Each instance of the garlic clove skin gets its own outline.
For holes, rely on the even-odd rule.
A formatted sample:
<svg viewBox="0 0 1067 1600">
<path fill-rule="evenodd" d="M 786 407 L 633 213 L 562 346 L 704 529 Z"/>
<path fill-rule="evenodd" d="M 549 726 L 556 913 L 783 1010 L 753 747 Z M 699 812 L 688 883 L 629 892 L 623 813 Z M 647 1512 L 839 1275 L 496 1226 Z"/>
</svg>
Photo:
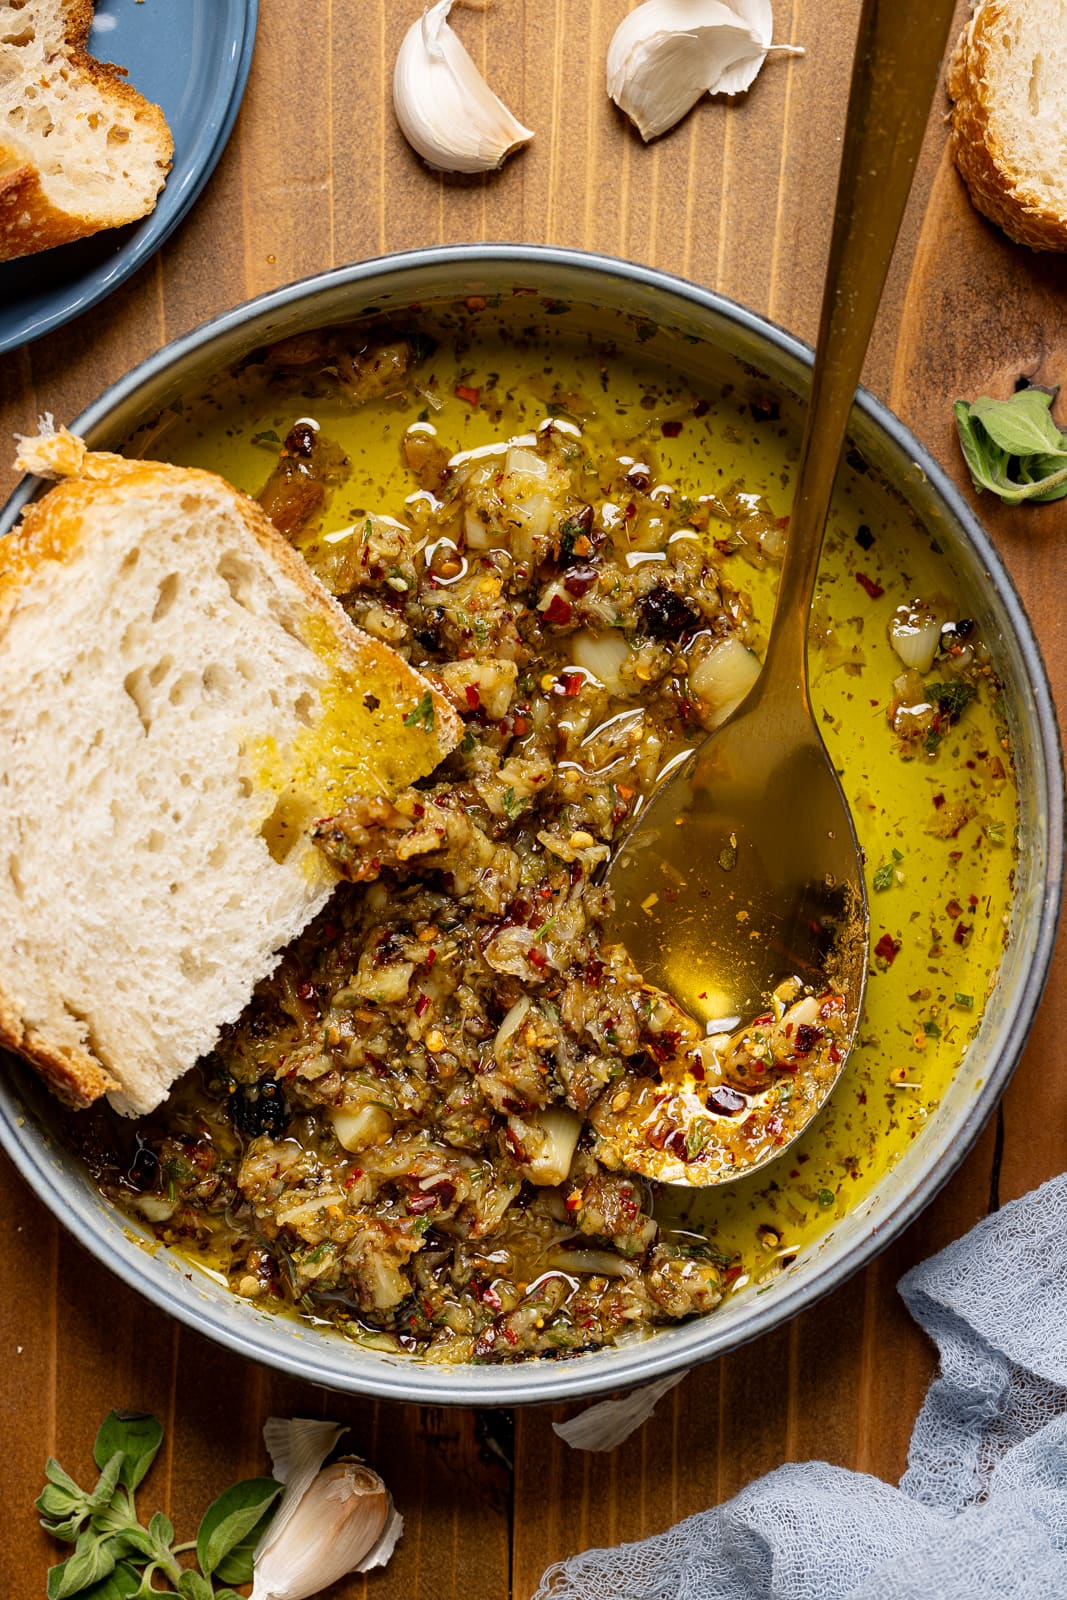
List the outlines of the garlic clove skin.
<svg viewBox="0 0 1067 1600">
<path fill-rule="evenodd" d="M 376 1473 L 354 1459 L 342 1459 L 320 1470 L 304 1491 L 278 1537 L 256 1555 L 251 1600 L 309 1600 L 352 1571 L 364 1571 L 387 1560 L 403 1528 L 384 1483 Z"/>
<path fill-rule="evenodd" d="M 535 134 L 521 124 L 488 86 L 447 20 L 454 0 L 436 0 L 407 31 L 396 60 L 393 83 L 394 110 L 402 132 L 417 153 L 435 170 L 475 173 L 497 170 L 511 153 L 530 141 Z"/>
<path fill-rule="evenodd" d="M 614 1450 L 651 1417 L 659 1400 L 687 1376 L 687 1371 L 658 1380 L 610 1400 L 593 1404 L 577 1415 L 562 1423 L 553 1422 L 553 1431 L 572 1448 L 595 1452 L 606 1452 Z"/>
<path fill-rule="evenodd" d="M 772 17 L 769 0 L 646 0 L 623 20 L 612 39 L 607 56 L 607 94 L 634 123 L 647 143 L 675 125 L 705 93 L 739 94 L 750 88 L 771 47 Z"/>
</svg>

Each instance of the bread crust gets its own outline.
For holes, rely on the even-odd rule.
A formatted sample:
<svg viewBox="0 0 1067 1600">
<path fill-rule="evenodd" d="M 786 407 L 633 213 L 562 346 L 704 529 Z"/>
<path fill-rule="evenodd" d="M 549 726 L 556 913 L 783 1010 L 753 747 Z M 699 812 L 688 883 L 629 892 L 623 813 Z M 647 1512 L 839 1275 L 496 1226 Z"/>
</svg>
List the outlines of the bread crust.
<svg viewBox="0 0 1067 1600">
<path fill-rule="evenodd" d="M 44 1080 L 50 1089 L 62 1102 L 75 1109 L 83 1109 L 104 1095 L 119 1090 L 121 1086 L 94 1057 L 79 1051 L 64 1052 L 55 1048 L 46 1037 L 26 1028 L 17 1011 L 17 1003 L 0 985 L 0 1044 L 26 1059 Z"/>
<path fill-rule="evenodd" d="M 1002 137 L 996 88 L 997 58 L 1006 26 L 1015 21 L 1011 0 L 980 0 L 974 14 L 958 39 L 950 63 L 945 84 L 952 102 L 950 150 L 976 207 L 1015 241 L 1036 250 L 1067 251 L 1067 218 L 1050 204 L 1048 196 L 1029 186 L 1017 171 Z"/>
<path fill-rule="evenodd" d="M 320 655 L 323 638 L 329 647 L 324 661 L 331 677 L 337 673 L 358 683 L 372 673 L 393 683 L 401 706 L 429 691 L 434 709 L 430 727 L 422 730 L 428 770 L 455 746 L 462 734 L 462 722 L 448 702 L 384 645 L 354 627 L 338 602 L 319 584 L 301 557 L 273 526 L 259 505 L 211 472 L 85 451 L 80 442 L 63 432 L 45 440 L 27 441 L 22 464 L 83 475 L 63 479 L 26 509 L 18 526 L 0 541 L 0 636 L 7 630 L 21 595 L 48 565 L 67 565 L 94 541 L 94 512 L 111 511 L 133 497 L 155 499 L 178 491 L 224 499 L 265 556 L 299 591 L 302 618 L 309 618 L 311 644 Z M 27 1059 L 65 1103 L 81 1108 L 106 1094 L 124 1094 L 125 1087 L 94 1054 L 49 1037 L 29 1022 L 0 970 L 0 1043 Z"/>
<path fill-rule="evenodd" d="M 150 212 L 170 170 L 173 156 L 173 140 L 161 107 L 149 101 L 126 80 L 125 69 L 90 55 L 86 48 L 94 11 L 93 0 L 61 0 L 64 22 L 63 53 L 73 77 L 94 85 L 100 94 L 117 108 L 125 108 L 148 145 L 157 147 L 158 186 L 149 206 L 138 203 L 134 195 L 123 213 L 102 219 L 101 214 L 67 210 L 52 203 L 47 194 L 46 184 L 24 149 L 0 139 L 0 261 L 14 259 L 58 246 L 134 220 Z"/>
</svg>

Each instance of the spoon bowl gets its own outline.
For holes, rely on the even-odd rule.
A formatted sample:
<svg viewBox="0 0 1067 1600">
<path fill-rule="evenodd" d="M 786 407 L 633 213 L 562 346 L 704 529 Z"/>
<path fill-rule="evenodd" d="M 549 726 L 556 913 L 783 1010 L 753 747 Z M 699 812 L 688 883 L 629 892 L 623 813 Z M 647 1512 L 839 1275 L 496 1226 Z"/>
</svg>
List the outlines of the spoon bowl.
<svg viewBox="0 0 1067 1600">
<path fill-rule="evenodd" d="M 739 708 L 674 770 L 630 828 L 608 870 L 616 908 L 611 929 L 649 981 L 664 989 L 714 1036 L 741 1029 L 725 1058 L 696 1056 L 695 1076 L 678 1063 L 597 1124 L 599 1157 L 660 1181 L 702 1187 L 745 1176 L 784 1152 L 817 1112 L 842 1072 L 861 1015 L 867 968 L 867 903 L 862 859 L 846 800 L 814 720 L 808 688 L 807 633 L 824 531 L 847 424 L 912 180 L 954 8 L 948 0 L 864 0 L 859 25 L 812 385 L 770 640 L 760 675 Z M 817 1047 L 784 1051 L 771 1047 L 784 1003 L 800 994 L 818 1002 Z"/>
</svg>

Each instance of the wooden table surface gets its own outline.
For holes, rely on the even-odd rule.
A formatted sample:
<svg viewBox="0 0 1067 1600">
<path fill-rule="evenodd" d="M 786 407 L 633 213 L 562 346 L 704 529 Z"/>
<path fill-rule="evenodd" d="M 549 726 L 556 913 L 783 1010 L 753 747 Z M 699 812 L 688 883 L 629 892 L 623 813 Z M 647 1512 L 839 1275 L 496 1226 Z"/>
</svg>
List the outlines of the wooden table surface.
<svg viewBox="0 0 1067 1600">
<path fill-rule="evenodd" d="M 551 1432 L 552 1409 L 484 1414 L 358 1402 L 275 1376 L 211 1345 L 140 1301 L 68 1237 L 4 1161 L 0 1166 L 0 1392 L 5 1435 L 0 1460 L 0 1592 L 43 1597 L 46 1565 L 57 1557 L 31 1510 L 48 1452 L 87 1472 L 95 1428 L 110 1406 L 154 1410 L 167 1426 L 164 1453 L 148 1484 L 182 1531 L 233 1478 L 266 1470 L 259 1429 L 267 1414 L 334 1416 L 392 1485 L 408 1530 L 387 1572 L 337 1585 L 333 1597 L 528 1598 L 549 1562 L 590 1545 L 642 1537 L 721 1500 L 780 1462 L 817 1457 L 897 1480 L 914 1418 L 932 1371 L 932 1353 L 905 1313 L 894 1287 L 903 1270 L 967 1229 L 991 1204 L 1020 1194 L 1067 1166 L 1067 1074 L 1060 1069 L 1067 977 L 1062 946 L 1026 1054 L 1004 1099 L 1002 1159 L 992 1125 L 925 1214 L 861 1275 L 778 1333 L 689 1374 L 645 1427 L 610 1457 L 571 1452 Z M 804 57 L 772 59 L 740 104 L 706 101 L 673 133 L 646 149 L 603 95 L 604 50 L 631 0 L 493 0 L 485 11 L 456 10 L 454 23 L 497 90 L 538 137 L 494 177 L 449 179 L 432 174 L 407 149 L 393 121 L 388 90 L 396 47 L 420 0 L 263 0 L 251 79 L 234 135 L 199 203 L 157 256 L 109 299 L 62 330 L 0 359 L 0 438 L 31 429 L 40 411 L 69 421 L 110 382 L 166 341 L 249 296 L 321 269 L 413 245 L 486 239 L 540 241 L 607 252 L 671 270 L 726 293 L 806 339 L 813 340 L 858 0 L 775 0 L 776 37 L 804 45 Z M 1013 245 L 973 211 L 946 154 L 945 104 L 938 101 L 864 379 L 898 412 L 973 500 L 953 434 L 954 398 L 1010 394 L 1019 376 L 1050 384 L 1067 379 L 1067 257 L 1040 257 Z M 978 506 L 1033 619 L 1060 703 L 1067 703 L 1067 503 L 1008 509 L 983 496 Z M 14 485 L 10 447 L 0 451 L 0 492 Z"/>
</svg>

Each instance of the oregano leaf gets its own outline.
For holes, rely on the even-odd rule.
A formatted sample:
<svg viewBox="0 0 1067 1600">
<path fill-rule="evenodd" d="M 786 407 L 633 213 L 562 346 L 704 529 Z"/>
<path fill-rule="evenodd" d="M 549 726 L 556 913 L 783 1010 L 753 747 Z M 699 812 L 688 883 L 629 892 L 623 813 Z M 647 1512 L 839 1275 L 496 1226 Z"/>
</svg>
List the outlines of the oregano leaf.
<svg viewBox="0 0 1067 1600">
<path fill-rule="evenodd" d="M 238 1550 L 250 1533 L 262 1519 L 281 1491 L 281 1485 L 269 1478 L 256 1478 L 238 1483 L 219 1496 L 208 1509 L 201 1522 L 196 1539 L 197 1558 L 204 1574 L 210 1577 L 228 1555 Z"/>
<path fill-rule="evenodd" d="M 78 1594 L 112 1573 L 117 1563 L 117 1556 L 112 1539 L 89 1531 L 80 1537 L 74 1552 L 67 1560 L 49 1569 L 47 1583 L 47 1600 L 67 1600 L 71 1596 Z"/>
<path fill-rule="evenodd" d="M 1056 392 L 1028 386 L 1014 394 L 1010 399 L 997 400 L 982 396 L 970 404 L 970 413 L 981 425 L 990 439 L 1010 456 L 1020 457 L 1045 453 L 1067 455 L 1067 440 L 1051 417 L 1050 408 Z"/>
<path fill-rule="evenodd" d="M 93 1511 L 102 1511 L 110 1506 L 121 1478 L 126 1462 L 125 1454 L 119 1449 L 103 1465 L 99 1480 L 87 1502 L 88 1507 Z"/>
<path fill-rule="evenodd" d="M 981 397 L 974 402 L 956 401 L 953 407 L 961 449 L 977 491 L 989 490 L 1010 505 L 1028 500 L 1043 503 L 1067 497 L 1067 435 L 1058 428 L 1049 411 L 1056 391 L 1027 387 L 1005 401 Z"/>
<path fill-rule="evenodd" d="M 214 1590 L 209 1580 L 193 1570 L 186 1570 L 182 1574 L 178 1584 L 178 1593 L 186 1600 L 213 1600 Z"/>
<path fill-rule="evenodd" d="M 89 1511 L 84 1511 L 63 1522 L 53 1523 L 42 1520 L 41 1525 L 51 1537 L 61 1542 L 74 1544 L 84 1529 L 86 1521 L 90 1515 Z"/>
<path fill-rule="evenodd" d="M 84 1492 L 54 1458 L 50 1457 L 46 1460 L 45 1475 L 48 1482 L 76 1496 L 81 1496 L 85 1498 Z"/>
<path fill-rule="evenodd" d="M 142 1584 L 140 1576 L 133 1567 L 124 1562 L 119 1562 L 111 1573 L 97 1583 L 92 1584 L 89 1588 L 78 1591 L 79 1600 L 131 1600 L 142 1592 Z"/>
<path fill-rule="evenodd" d="M 217 1580 L 230 1585 L 248 1583 L 253 1579 L 254 1553 L 275 1512 L 275 1505 L 272 1501 L 262 1516 L 245 1535 L 240 1542 L 233 1546 L 218 1563 L 213 1575 Z"/>
<path fill-rule="evenodd" d="M 135 1489 L 144 1478 L 157 1453 L 163 1438 L 163 1429 L 155 1416 L 145 1413 L 112 1410 L 106 1417 L 98 1433 L 94 1450 L 94 1460 L 101 1469 L 116 1452 L 122 1451 L 126 1458 L 121 1480 L 131 1490 Z"/>
<path fill-rule="evenodd" d="M 148 1527 L 148 1538 L 155 1546 L 158 1551 L 168 1554 L 174 1541 L 174 1527 L 169 1518 L 163 1512 L 155 1512 L 151 1518 Z"/>
<path fill-rule="evenodd" d="M 976 489 L 990 489 L 997 493 L 1002 484 L 1007 485 L 1006 469 L 1010 458 L 990 441 L 972 414 L 968 401 L 958 401 L 953 405 L 961 448 Z"/>
</svg>

